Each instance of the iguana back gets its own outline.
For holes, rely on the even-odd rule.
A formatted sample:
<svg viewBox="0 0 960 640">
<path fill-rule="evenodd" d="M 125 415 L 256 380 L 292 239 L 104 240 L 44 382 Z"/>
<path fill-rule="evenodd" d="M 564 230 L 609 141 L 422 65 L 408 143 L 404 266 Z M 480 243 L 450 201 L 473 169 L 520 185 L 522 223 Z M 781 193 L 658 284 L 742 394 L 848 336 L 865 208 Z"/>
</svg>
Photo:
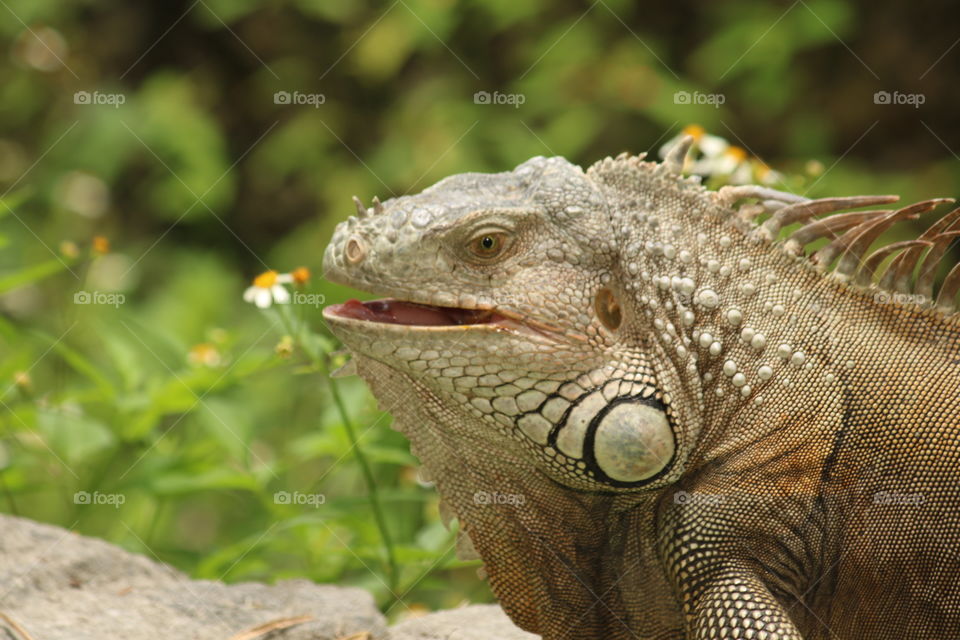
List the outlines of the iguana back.
<svg viewBox="0 0 960 640">
<path fill-rule="evenodd" d="M 950 211 L 917 240 L 868 251 L 885 229 L 946 202 L 942 200 L 893 209 L 891 195 L 813 200 L 760 187 L 727 187 L 713 193 L 679 172 L 690 141 L 685 139 L 660 165 L 625 155 L 599 162 L 585 172 L 559 158 L 534 158 L 510 173 L 454 175 L 419 194 L 377 203 L 339 226 L 323 260 L 329 278 L 391 298 L 331 306 L 324 312 L 331 329 L 353 352 L 355 365 L 435 480 L 446 511 L 460 519 L 464 550 L 477 549 L 502 606 L 518 624 L 547 638 L 960 638 L 960 324 L 955 313 L 960 267 L 953 267 L 934 296 L 937 269 L 960 230 L 960 210 Z"/>
</svg>

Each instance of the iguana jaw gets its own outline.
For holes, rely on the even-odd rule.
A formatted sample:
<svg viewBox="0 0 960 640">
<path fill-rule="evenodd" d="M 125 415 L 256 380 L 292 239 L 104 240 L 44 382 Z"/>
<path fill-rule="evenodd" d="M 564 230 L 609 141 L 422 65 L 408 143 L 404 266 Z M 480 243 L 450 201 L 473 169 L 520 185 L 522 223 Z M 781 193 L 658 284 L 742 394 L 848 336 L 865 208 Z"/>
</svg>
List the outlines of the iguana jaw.
<svg viewBox="0 0 960 640">
<path fill-rule="evenodd" d="M 364 302 L 354 299 L 329 307 L 330 311 L 333 315 L 371 322 L 419 327 L 442 327 L 472 325 L 496 324 L 506 319 L 489 309 L 469 309 L 457 307 L 444 307 L 388 298 Z"/>
<path fill-rule="evenodd" d="M 454 307 L 435 305 L 417 301 L 394 298 L 384 298 L 363 302 L 353 299 L 326 307 L 322 313 L 328 322 L 354 328 L 401 334 L 425 335 L 454 332 L 506 332 L 529 338 L 552 340 L 567 338 L 586 339 L 548 323 L 513 312 L 484 305 Z"/>
</svg>

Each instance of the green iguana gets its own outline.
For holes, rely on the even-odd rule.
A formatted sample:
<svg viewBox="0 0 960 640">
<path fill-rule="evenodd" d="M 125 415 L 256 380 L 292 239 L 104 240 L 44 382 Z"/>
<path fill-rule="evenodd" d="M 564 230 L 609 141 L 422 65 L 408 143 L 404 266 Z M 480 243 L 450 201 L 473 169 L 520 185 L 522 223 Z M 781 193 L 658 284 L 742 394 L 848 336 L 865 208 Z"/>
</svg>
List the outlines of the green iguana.
<svg viewBox="0 0 960 640">
<path fill-rule="evenodd" d="M 492 590 L 515 623 L 546 638 L 960 639 L 960 321 L 955 313 L 960 267 L 954 267 L 933 297 L 938 267 L 960 227 L 960 209 L 949 212 L 917 239 L 867 251 L 885 229 L 947 201 L 934 199 L 903 208 L 885 208 L 896 196 L 809 199 L 759 186 L 728 186 L 712 192 L 680 172 L 691 141 L 686 137 L 658 164 L 625 154 L 583 170 L 561 158 L 533 158 L 507 173 L 454 175 L 413 196 L 378 202 L 338 226 L 323 260 L 327 278 L 389 298 L 329 306 L 324 313 L 330 328 L 354 354 L 355 367 L 408 438 L 470 546 L 482 557 Z M 807 245 L 826 238 L 815 253 Z"/>
</svg>

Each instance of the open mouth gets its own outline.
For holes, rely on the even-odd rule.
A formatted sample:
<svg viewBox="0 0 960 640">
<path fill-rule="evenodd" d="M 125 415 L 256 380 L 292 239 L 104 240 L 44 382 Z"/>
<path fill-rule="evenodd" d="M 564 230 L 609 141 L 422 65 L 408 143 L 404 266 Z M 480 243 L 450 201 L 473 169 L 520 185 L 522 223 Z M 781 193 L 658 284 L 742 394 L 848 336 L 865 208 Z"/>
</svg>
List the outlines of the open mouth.
<svg viewBox="0 0 960 640">
<path fill-rule="evenodd" d="M 353 298 L 341 304 L 328 305 L 323 311 L 324 316 L 331 319 L 406 327 L 418 331 L 448 331 L 457 328 L 465 330 L 482 330 L 511 333 L 533 338 L 554 341 L 558 339 L 586 341 L 586 337 L 579 333 L 566 331 L 559 327 L 543 321 L 500 310 L 447 307 L 388 298 L 363 302 Z"/>
<path fill-rule="evenodd" d="M 413 326 L 428 326 L 433 327 L 475 325 L 497 325 L 506 327 L 512 321 L 499 313 L 489 310 L 443 307 L 392 299 L 382 299 L 364 302 L 355 299 L 351 299 L 342 304 L 335 304 L 327 307 L 326 312 L 337 317 L 386 324 Z"/>
</svg>

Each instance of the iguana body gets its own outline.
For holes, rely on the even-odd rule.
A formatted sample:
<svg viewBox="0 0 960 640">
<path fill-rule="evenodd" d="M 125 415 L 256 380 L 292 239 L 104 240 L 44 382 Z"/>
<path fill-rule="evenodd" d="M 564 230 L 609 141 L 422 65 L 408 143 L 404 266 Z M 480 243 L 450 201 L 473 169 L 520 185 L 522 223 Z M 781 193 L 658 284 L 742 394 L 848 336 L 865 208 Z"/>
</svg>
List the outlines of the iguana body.
<svg viewBox="0 0 960 640">
<path fill-rule="evenodd" d="M 357 368 L 403 432 L 483 561 L 493 590 L 516 623 L 547 638 L 951 639 L 960 637 L 960 323 L 953 314 L 960 267 L 948 275 L 933 309 L 933 266 L 944 254 L 960 214 L 950 213 L 919 240 L 860 261 L 879 232 L 940 202 L 814 219 L 814 214 L 892 202 L 891 196 L 813 201 L 757 187 L 729 187 L 713 193 L 679 172 L 687 140 L 661 165 L 626 156 L 601 161 L 585 172 L 560 158 L 534 158 L 508 173 L 454 175 L 419 194 L 379 203 L 339 226 L 323 260 L 328 278 L 392 298 L 381 302 L 334 305 L 324 312 L 331 329 L 352 350 Z M 879 260 L 896 252 L 881 288 L 872 282 Z M 833 240 L 810 260 L 803 247 L 821 236 Z M 784 241 L 778 231 L 795 221 L 806 224 Z"/>
</svg>

